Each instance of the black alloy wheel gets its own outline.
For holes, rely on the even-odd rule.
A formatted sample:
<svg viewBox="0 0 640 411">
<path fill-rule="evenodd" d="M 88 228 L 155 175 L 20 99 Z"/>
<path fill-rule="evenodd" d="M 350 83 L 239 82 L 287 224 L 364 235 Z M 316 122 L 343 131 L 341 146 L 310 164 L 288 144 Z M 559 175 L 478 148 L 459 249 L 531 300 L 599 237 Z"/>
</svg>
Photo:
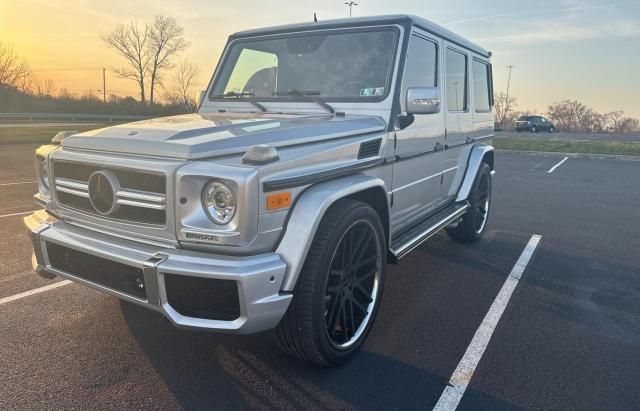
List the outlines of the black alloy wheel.
<svg viewBox="0 0 640 411">
<path fill-rule="evenodd" d="M 351 346 L 360 336 L 368 323 L 375 305 L 380 281 L 382 259 L 379 253 L 379 242 L 373 226 L 370 222 L 362 220 L 353 224 L 345 233 L 337 247 L 331 263 L 325 291 L 325 323 L 327 334 L 330 340 L 336 347 L 343 348 Z"/>
<path fill-rule="evenodd" d="M 318 228 L 293 292 L 293 297 L 285 315 L 275 330 L 277 340 L 282 349 L 291 355 L 324 367 L 343 364 L 355 355 L 366 339 L 380 305 L 383 288 L 387 251 L 385 231 L 380 216 L 370 205 L 356 200 L 344 199 L 338 201 L 327 210 Z"/>
</svg>

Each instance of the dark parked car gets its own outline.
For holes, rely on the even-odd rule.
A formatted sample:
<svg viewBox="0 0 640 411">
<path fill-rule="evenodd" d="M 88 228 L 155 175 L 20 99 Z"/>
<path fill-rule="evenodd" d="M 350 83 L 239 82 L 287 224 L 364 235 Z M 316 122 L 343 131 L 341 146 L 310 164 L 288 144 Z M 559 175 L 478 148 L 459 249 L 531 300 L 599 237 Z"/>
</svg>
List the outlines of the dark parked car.
<svg viewBox="0 0 640 411">
<path fill-rule="evenodd" d="M 515 124 L 515 128 L 517 132 L 525 131 L 529 131 L 533 133 L 536 133 L 540 131 L 546 131 L 552 134 L 555 130 L 555 127 L 553 123 L 541 116 L 522 116 L 518 118 Z"/>
</svg>

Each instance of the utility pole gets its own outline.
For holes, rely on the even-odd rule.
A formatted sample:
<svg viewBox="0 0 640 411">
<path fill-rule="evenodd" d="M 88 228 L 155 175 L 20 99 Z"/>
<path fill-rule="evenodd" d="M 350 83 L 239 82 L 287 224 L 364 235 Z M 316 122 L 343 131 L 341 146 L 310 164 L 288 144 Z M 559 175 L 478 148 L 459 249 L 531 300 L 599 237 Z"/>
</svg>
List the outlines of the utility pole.
<svg viewBox="0 0 640 411">
<path fill-rule="evenodd" d="M 504 112 L 501 126 L 504 131 L 504 123 L 507 115 L 509 111 L 509 98 L 510 82 L 512 69 L 516 66 L 510 65 L 507 66 L 508 70 L 508 81 L 507 85 L 506 98 Z"/>
<path fill-rule="evenodd" d="M 106 103 L 106 68 L 104 68 L 102 69 L 103 73 L 103 102 Z"/>
<path fill-rule="evenodd" d="M 352 16 L 352 7 L 359 5 L 356 2 L 352 1 L 343 3 L 349 7 L 349 18 L 353 17 Z"/>
</svg>

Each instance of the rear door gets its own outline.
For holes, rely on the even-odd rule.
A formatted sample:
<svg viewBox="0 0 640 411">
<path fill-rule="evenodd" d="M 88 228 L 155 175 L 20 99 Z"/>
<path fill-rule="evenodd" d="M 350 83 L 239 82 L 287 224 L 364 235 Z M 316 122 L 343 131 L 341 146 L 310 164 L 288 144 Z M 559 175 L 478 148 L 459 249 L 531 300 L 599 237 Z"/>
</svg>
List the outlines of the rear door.
<svg viewBox="0 0 640 411">
<path fill-rule="evenodd" d="M 453 44 L 445 42 L 444 57 L 444 93 L 443 106 L 446 122 L 445 149 L 443 156 L 441 196 L 445 198 L 452 198 L 456 190 L 451 190 L 457 175 L 463 175 L 466 168 L 466 161 L 459 161 L 462 152 L 466 149 L 467 139 L 473 137 L 473 120 L 471 107 L 469 73 L 470 69 L 470 56 L 467 51 Z"/>
</svg>

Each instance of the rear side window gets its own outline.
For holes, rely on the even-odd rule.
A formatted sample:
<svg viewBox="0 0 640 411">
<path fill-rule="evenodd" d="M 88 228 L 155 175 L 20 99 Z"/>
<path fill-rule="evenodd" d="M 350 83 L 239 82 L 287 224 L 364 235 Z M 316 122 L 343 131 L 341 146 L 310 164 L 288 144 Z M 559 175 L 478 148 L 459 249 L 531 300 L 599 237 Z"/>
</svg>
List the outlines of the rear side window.
<svg viewBox="0 0 640 411">
<path fill-rule="evenodd" d="M 447 49 L 446 54 L 446 78 L 447 106 L 449 111 L 466 111 L 467 107 L 467 56 L 460 52 L 451 49 Z"/>
<path fill-rule="evenodd" d="M 490 84 L 490 76 L 489 65 L 473 59 L 473 78 L 474 100 L 475 112 L 487 112 L 491 111 Z"/>
<path fill-rule="evenodd" d="M 411 38 L 407 54 L 402 90 L 402 111 L 405 111 L 406 97 L 407 89 L 411 87 L 433 87 L 437 86 L 437 47 L 435 43 L 414 35 Z"/>
</svg>

